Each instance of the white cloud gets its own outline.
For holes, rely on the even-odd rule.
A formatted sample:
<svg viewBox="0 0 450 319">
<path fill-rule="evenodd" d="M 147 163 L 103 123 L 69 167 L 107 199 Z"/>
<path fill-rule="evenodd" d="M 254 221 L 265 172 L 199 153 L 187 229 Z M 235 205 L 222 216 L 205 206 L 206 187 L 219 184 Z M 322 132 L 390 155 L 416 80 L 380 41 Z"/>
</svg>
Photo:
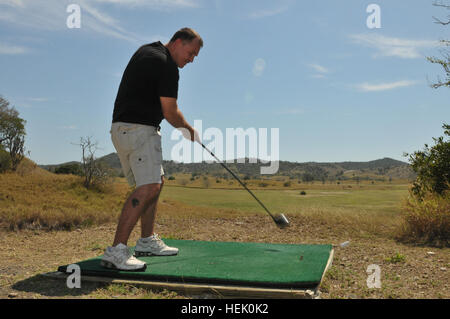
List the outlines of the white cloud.
<svg viewBox="0 0 450 319">
<path fill-rule="evenodd" d="M 15 7 L 23 7 L 23 0 L 0 0 L 0 5 L 7 5 Z"/>
<path fill-rule="evenodd" d="M 361 91 L 366 92 L 383 91 L 390 90 L 403 87 L 408 87 L 417 84 L 417 81 L 402 80 L 404 81 L 400 81 L 387 83 L 371 84 L 367 83 L 367 82 L 355 85 L 356 88 Z"/>
<path fill-rule="evenodd" d="M 7 44 L 3 43 L 0 43 L 0 54 L 9 55 L 13 55 L 24 54 L 29 52 L 29 49 L 25 47 L 14 45 Z"/>
<path fill-rule="evenodd" d="M 102 3 L 115 4 L 133 7 L 139 6 L 140 7 L 149 7 L 153 9 L 170 9 L 195 8 L 200 6 L 198 1 L 194 0 L 94 0 L 97 2 Z"/>
<path fill-rule="evenodd" d="M 291 8 L 295 1 L 291 0 L 279 0 L 277 1 L 269 1 L 272 5 L 272 7 L 263 9 L 255 10 L 249 14 L 248 15 L 247 17 L 251 19 L 259 19 L 274 16 L 285 12 Z M 277 6 L 273 6 L 273 2 L 277 2 Z M 261 1 L 255 1 L 259 3 Z"/>
<path fill-rule="evenodd" d="M 311 77 L 319 79 L 327 77 L 324 75 L 327 74 L 331 71 L 330 70 L 323 66 L 318 64 L 312 63 L 314 64 L 308 64 L 308 66 L 315 70 L 317 73 L 311 76 Z"/>
<path fill-rule="evenodd" d="M 309 64 L 309 66 L 315 70 L 320 73 L 329 73 L 329 70 L 323 66 L 322 66 L 318 64 Z"/>
<path fill-rule="evenodd" d="M 259 58 L 255 60 L 253 68 L 253 74 L 258 77 L 262 75 L 265 69 L 266 65 L 265 59 Z"/>
<path fill-rule="evenodd" d="M 431 48 L 439 45 L 438 41 L 422 40 L 416 40 L 388 37 L 377 34 L 357 34 L 349 36 L 354 42 L 360 44 L 376 49 L 377 51 L 374 57 L 383 56 L 404 58 L 408 59 L 417 58 L 421 58 L 424 56 L 420 52 L 421 49 Z"/>
<path fill-rule="evenodd" d="M 149 42 L 151 40 L 155 41 L 155 36 L 141 36 L 126 30 L 121 24 L 119 20 L 107 14 L 107 8 L 112 5 L 119 5 L 129 9 L 140 7 L 150 10 L 167 10 L 199 7 L 198 0 L 93 0 L 78 0 L 74 1 L 68 0 L 48 0 L 44 1 L 28 0 L 0 0 L 0 23 L 4 22 L 11 26 L 37 30 L 56 31 L 64 31 L 68 29 L 66 23 L 69 13 L 66 11 L 68 4 L 75 3 L 79 5 L 81 9 L 81 31 L 91 32 L 105 36 L 112 37 L 137 43 Z"/>
<path fill-rule="evenodd" d="M 284 12 L 288 10 L 288 6 L 282 6 L 284 7 L 280 7 L 272 9 L 267 9 L 258 11 L 251 13 L 250 13 L 248 17 L 252 19 L 256 19 L 263 18 L 276 15 Z"/>
</svg>

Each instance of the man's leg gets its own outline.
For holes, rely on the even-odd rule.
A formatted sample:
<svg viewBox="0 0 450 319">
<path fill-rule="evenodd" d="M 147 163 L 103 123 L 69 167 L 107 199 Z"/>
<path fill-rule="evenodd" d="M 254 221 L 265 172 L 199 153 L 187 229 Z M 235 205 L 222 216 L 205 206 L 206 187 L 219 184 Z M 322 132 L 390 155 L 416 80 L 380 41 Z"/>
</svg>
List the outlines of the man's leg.
<svg viewBox="0 0 450 319">
<path fill-rule="evenodd" d="M 154 235 L 154 227 L 157 208 L 158 201 L 160 192 L 162 191 L 162 189 L 164 182 L 164 176 L 161 176 L 161 181 L 159 193 L 157 195 L 154 201 L 152 201 L 145 211 L 143 213 L 141 216 L 141 237 L 144 238 Z"/>
<path fill-rule="evenodd" d="M 157 202 L 161 188 L 161 184 L 146 184 L 138 187 L 129 197 L 125 203 L 119 220 L 113 245 L 114 247 L 120 243 L 127 245 L 128 240 L 131 233 L 139 218 L 145 213 L 148 208 Z"/>
<path fill-rule="evenodd" d="M 172 247 L 167 246 L 158 235 L 154 233 L 154 226 L 159 195 L 154 200 L 147 208 L 146 211 L 142 214 L 141 219 L 141 238 L 137 242 L 135 249 L 135 256 L 149 256 L 154 255 L 165 256 L 174 255 L 178 254 L 178 248 Z M 164 179 L 162 175 L 161 177 L 160 192 L 164 183 Z"/>
</svg>

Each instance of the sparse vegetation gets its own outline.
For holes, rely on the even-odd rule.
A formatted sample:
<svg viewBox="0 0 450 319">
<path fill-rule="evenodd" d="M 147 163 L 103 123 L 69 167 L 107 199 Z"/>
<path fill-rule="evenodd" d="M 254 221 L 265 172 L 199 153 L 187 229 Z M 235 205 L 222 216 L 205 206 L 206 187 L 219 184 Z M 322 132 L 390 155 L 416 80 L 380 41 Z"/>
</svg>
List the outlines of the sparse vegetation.
<svg viewBox="0 0 450 319">
<path fill-rule="evenodd" d="M 396 254 L 392 256 L 385 259 L 385 261 L 389 262 L 390 263 L 401 263 L 405 262 L 406 258 L 405 256 L 399 253 L 396 253 Z"/>
<path fill-rule="evenodd" d="M 408 154 L 412 167 L 417 174 L 417 178 L 410 190 L 410 194 L 405 203 L 403 216 L 404 220 L 402 227 L 399 231 L 399 239 L 414 243 L 441 246 L 449 246 L 450 242 L 450 140 L 445 140 L 442 136 L 438 138 L 433 138 L 435 145 L 430 147 L 426 144 L 424 150 Z M 444 134 L 450 138 L 450 125 L 443 124 Z"/>
</svg>

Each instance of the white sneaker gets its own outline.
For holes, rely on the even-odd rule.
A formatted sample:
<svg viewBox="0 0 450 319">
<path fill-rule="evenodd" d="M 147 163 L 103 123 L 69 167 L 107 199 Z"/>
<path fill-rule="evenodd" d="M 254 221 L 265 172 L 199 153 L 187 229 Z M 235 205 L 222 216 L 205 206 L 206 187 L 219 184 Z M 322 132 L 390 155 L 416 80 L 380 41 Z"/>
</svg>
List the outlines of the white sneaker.
<svg viewBox="0 0 450 319">
<path fill-rule="evenodd" d="M 146 263 L 139 260 L 134 257 L 131 253 L 128 247 L 121 243 L 114 247 L 107 247 L 101 261 L 101 266 L 108 268 L 129 271 L 142 271 L 146 269 Z"/>
<path fill-rule="evenodd" d="M 178 248 L 172 247 L 167 246 L 156 233 L 155 235 L 145 238 L 140 238 L 137 242 L 135 249 L 135 257 L 156 255 L 157 256 L 165 256 L 176 255 L 178 252 Z"/>
</svg>

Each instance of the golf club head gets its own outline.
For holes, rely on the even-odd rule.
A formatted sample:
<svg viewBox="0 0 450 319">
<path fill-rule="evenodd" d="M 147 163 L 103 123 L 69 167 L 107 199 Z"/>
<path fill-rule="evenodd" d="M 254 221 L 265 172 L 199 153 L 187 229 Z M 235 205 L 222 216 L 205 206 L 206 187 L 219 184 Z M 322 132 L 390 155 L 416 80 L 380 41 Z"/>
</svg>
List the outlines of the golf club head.
<svg viewBox="0 0 450 319">
<path fill-rule="evenodd" d="M 285 216 L 284 214 L 276 214 L 278 215 L 274 216 L 274 220 L 277 226 L 281 229 L 288 227 L 290 224 L 288 220 Z"/>
</svg>

